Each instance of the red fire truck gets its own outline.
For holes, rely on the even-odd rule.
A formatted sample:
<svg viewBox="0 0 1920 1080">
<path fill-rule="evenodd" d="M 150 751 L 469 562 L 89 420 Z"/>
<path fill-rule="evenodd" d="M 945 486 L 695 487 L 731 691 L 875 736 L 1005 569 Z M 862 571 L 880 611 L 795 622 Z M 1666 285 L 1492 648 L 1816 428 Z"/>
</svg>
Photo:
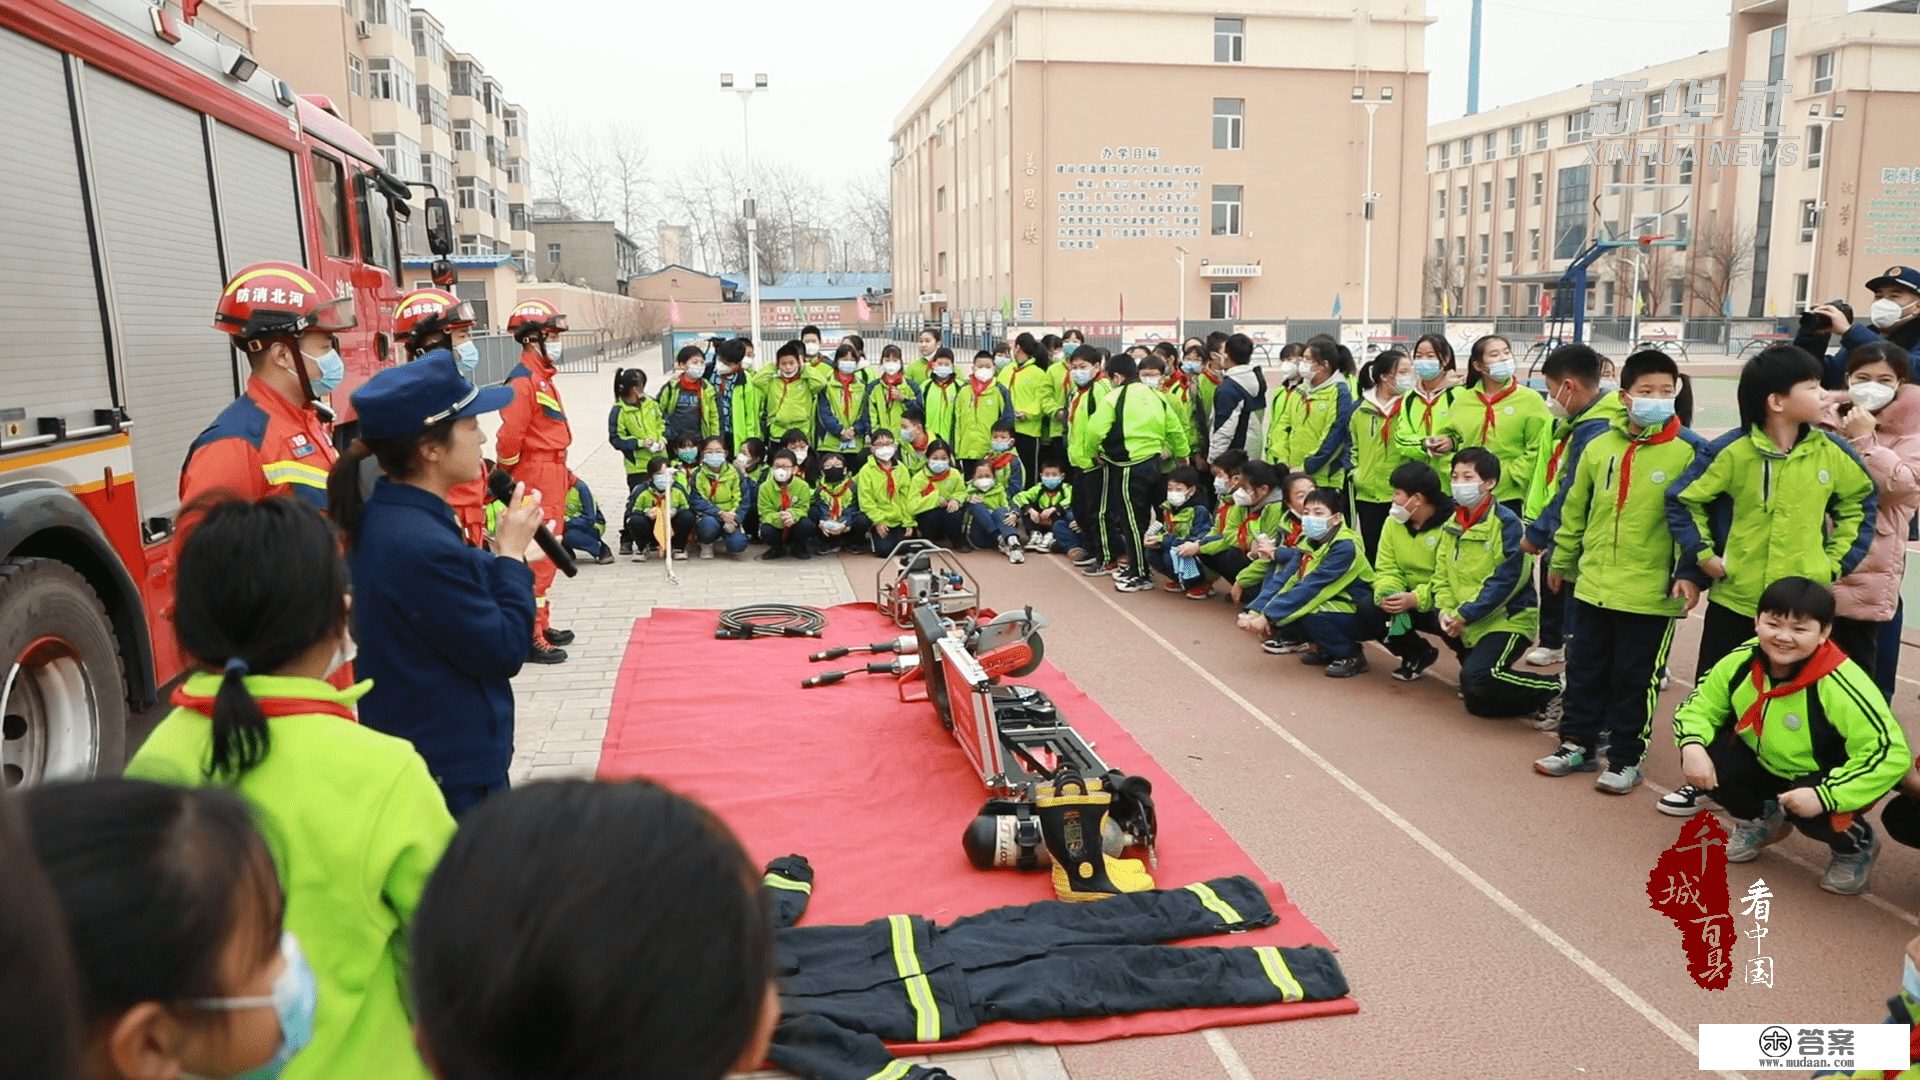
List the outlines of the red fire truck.
<svg viewBox="0 0 1920 1080">
<path fill-rule="evenodd" d="M 242 390 L 246 364 L 211 325 L 213 305 L 230 273 L 262 259 L 305 264 L 356 302 L 358 327 L 340 338 L 348 376 L 333 398 L 338 403 L 389 359 L 408 187 L 382 170 L 379 152 L 319 100 L 302 98 L 236 48 L 144 0 L 8 0 L 0 6 L 0 319 L 0 583 L 0 783 L 10 786 L 117 771 L 125 760 L 128 716 L 151 706 L 184 664 L 170 624 L 172 535 L 181 469 L 191 440 Z"/>
</svg>

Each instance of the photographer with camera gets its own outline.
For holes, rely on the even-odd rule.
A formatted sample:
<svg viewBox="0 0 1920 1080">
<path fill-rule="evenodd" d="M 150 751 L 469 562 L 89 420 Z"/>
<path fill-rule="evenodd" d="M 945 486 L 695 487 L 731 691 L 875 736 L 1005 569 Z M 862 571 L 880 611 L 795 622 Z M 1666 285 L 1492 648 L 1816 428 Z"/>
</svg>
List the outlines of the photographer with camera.
<svg viewBox="0 0 1920 1080">
<path fill-rule="evenodd" d="M 1890 341 L 1907 351 L 1915 365 L 1920 365 L 1920 270 L 1904 266 L 1892 266 L 1881 276 L 1868 281 L 1865 287 L 1875 295 L 1864 324 L 1854 321 L 1853 309 L 1841 299 L 1814 306 L 1802 313 L 1794 344 L 1823 360 L 1822 387 L 1831 390 L 1846 389 L 1849 350 L 1874 341 Z M 1832 334 L 1841 335 L 1840 349 L 1831 356 L 1825 355 Z"/>
</svg>

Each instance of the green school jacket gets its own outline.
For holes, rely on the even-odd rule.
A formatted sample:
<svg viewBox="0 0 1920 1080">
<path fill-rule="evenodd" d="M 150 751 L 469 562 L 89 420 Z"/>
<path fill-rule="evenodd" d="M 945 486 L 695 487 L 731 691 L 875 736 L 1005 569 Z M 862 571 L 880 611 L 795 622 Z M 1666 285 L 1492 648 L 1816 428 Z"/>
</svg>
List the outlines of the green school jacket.
<svg viewBox="0 0 1920 1080">
<path fill-rule="evenodd" d="M 1290 468 L 1298 468 L 1299 459 L 1288 456 L 1287 452 L 1292 444 L 1292 433 L 1305 400 L 1304 382 L 1281 384 L 1276 381 L 1271 390 L 1267 410 L 1268 425 L 1262 443 L 1268 452 L 1270 461 L 1287 463 Z"/>
<path fill-rule="evenodd" d="M 1170 428 L 1177 430 L 1160 395 L 1153 389 L 1136 382 L 1114 387 L 1092 417 L 1084 437 L 1097 459 L 1124 466 L 1155 460 L 1166 454 L 1171 454 Z M 1118 455 L 1107 443 L 1117 421 L 1122 427 Z"/>
<path fill-rule="evenodd" d="M 839 485 L 828 484 L 823 478 L 813 495 L 813 506 L 815 516 L 833 520 L 845 520 L 858 509 L 856 491 L 857 475 L 847 477 Z"/>
<path fill-rule="evenodd" d="M 1025 488 L 1012 498 L 1013 505 L 1036 510 L 1066 510 L 1071 508 L 1073 498 L 1072 487 L 1070 483 L 1063 481 L 1058 487 L 1050 490 L 1041 483 L 1037 482 Z"/>
<path fill-rule="evenodd" d="M 779 527 L 778 513 L 783 509 L 790 511 L 797 520 L 806 518 L 813 502 L 813 491 L 806 481 L 796 475 L 784 485 L 770 479 L 759 486 L 756 502 L 759 520 L 764 526 L 769 524 Z M 782 507 L 783 492 L 789 503 Z"/>
<path fill-rule="evenodd" d="M 962 499 L 963 503 L 982 505 L 990 509 L 1003 510 L 1010 508 L 1011 502 L 1003 483 L 997 480 L 993 487 L 983 492 L 969 482 L 966 493 Z"/>
<path fill-rule="evenodd" d="M 922 499 L 927 486 L 925 475 L 901 464 L 887 470 L 874 458 L 870 457 L 856 476 L 856 497 L 860 509 L 873 524 L 894 527 L 914 527 L 917 516 L 931 502 Z"/>
<path fill-rule="evenodd" d="M 613 435 L 624 440 L 634 440 L 642 445 L 636 452 L 623 452 L 623 462 L 627 474 L 645 473 L 651 458 L 664 452 L 665 425 L 659 402 L 655 399 L 643 396 L 638 404 L 629 404 L 624 401 L 616 402 L 617 413 Z M 662 451 L 651 451 L 645 448 L 647 443 L 662 443 Z"/>
<path fill-rule="evenodd" d="M 921 406 L 925 416 L 925 425 L 929 438 L 945 441 L 951 445 L 953 441 L 961 388 L 959 379 L 944 381 L 930 379 L 919 385 Z"/>
<path fill-rule="evenodd" d="M 732 426 L 732 445 L 736 450 L 747 438 L 765 438 L 766 434 L 762 427 L 763 413 L 758 386 L 749 373 L 742 373 L 734 378 L 725 393 L 729 401 L 729 419 Z M 717 396 L 720 392 L 716 376 L 714 382 Z"/>
<path fill-rule="evenodd" d="M 1291 414 L 1286 444 L 1267 443 L 1271 454 L 1281 456 L 1293 470 L 1309 473 L 1320 486 L 1339 488 L 1344 484 L 1351 460 L 1350 424 L 1353 396 L 1345 380 L 1336 374 L 1317 387 L 1308 389 L 1303 381 Z M 1284 445 L 1284 451 L 1273 450 L 1278 445 Z"/>
<path fill-rule="evenodd" d="M 1523 531 L 1518 516 L 1495 502 L 1488 506 L 1483 517 L 1464 528 L 1457 513 L 1442 526 L 1435 567 L 1434 604 L 1438 611 L 1455 615 L 1467 624 L 1461 637 L 1470 649 L 1489 632 L 1506 631 L 1531 639 L 1537 632 L 1538 610 L 1532 583 L 1533 558 L 1520 548 Z"/>
<path fill-rule="evenodd" d="M 1515 380 L 1504 390 L 1486 394 L 1484 383 L 1474 389 L 1461 388 L 1450 409 L 1447 431 L 1454 436 L 1457 447 L 1482 446 L 1493 452 L 1501 460 L 1501 476 L 1492 495 L 1498 502 L 1525 498 L 1529 491 L 1537 457 L 1550 438 L 1553 418 L 1540 394 Z"/>
<path fill-rule="evenodd" d="M 1010 364 L 997 373 L 995 380 L 1008 388 L 1015 415 L 1024 414 L 1027 419 L 1015 419 L 1015 430 L 1020 434 L 1039 438 L 1048 419 L 1061 406 L 1061 395 L 1058 380 L 1049 369 L 1043 369 L 1033 358 Z"/>
<path fill-rule="evenodd" d="M 703 464 L 694 470 L 688 482 L 693 493 L 699 498 L 713 505 L 718 512 L 732 512 L 738 515 L 744 513 L 745 501 L 743 479 L 737 467 L 730 463 L 725 463 L 717 470 L 709 468 Z"/>
<path fill-rule="evenodd" d="M 1299 548 L 1301 555 L 1288 577 L 1262 611 L 1275 625 L 1286 625 L 1315 612 L 1352 613 L 1357 610 L 1355 583 L 1371 583 L 1374 574 L 1364 552 L 1364 543 L 1356 532 L 1343 525 L 1317 544 L 1303 540 Z"/>
<path fill-rule="evenodd" d="M 1401 465 L 1412 459 L 1393 438 L 1393 425 L 1405 403 L 1405 398 L 1397 398 L 1385 408 L 1371 397 L 1363 397 L 1351 415 L 1350 428 L 1354 465 L 1354 497 L 1360 501 L 1383 503 L 1392 501 L 1391 474 Z"/>
<path fill-rule="evenodd" d="M 864 432 L 868 434 L 876 430 L 884 429 L 898 436 L 905 408 L 919 398 L 920 392 L 917 386 L 903 377 L 896 383 L 889 383 L 884 376 L 868 382 L 860 406 Z"/>
<path fill-rule="evenodd" d="M 1064 432 L 1069 462 L 1072 466 L 1085 470 L 1093 467 L 1098 445 L 1089 439 L 1094 418 L 1103 408 L 1112 388 L 1110 383 L 1103 379 L 1096 379 L 1085 387 L 1074 387 L 1064 400 L 1063 407 L 1066 414 Z"/>
<path fill-rule="evenodd" d="M 973 460 L 986 456 L 990 449 L 992 427 L 1002 420 L 1012 420 L 1011 394 L 1001 382 L 990 381 L 983 385 L 969 378 L 968 384 L 958 391 L 955 409 L 954 433 L 952 443 L 956 459 Z"/>
<path fill-rule="evenodd" d="M 1669 530 L 1666 514 L 1666 490 L 1709 452 L 1707 440 L 1672 420 L 1662 429 L 1634 436 L 1624 415 L 1609 430 L 1588 442 L 1577 464 L 1554 537 L 1550 570 L 1574 582 L 1575 596 L 1588 603 L 1611 610 L 1678 618 L 1683 612 L 1683 602 L 1670 595 L 1675 574 L 1683 569 L 1680 551 Z M 1692 559 L 1683 564 L 1692 578 Z"/>
<path fill-rule="evenodd" d="M 821 408 L 817 411 L 826 413 L 840 426 L 842 434 L 837 436 L 822 422 L 819 434 L 828 447 L 852 453 L 863 444 L 857 427 L 862 416 L 868 384 L 859 371 L 850 376 L 841 376 L 837 371 L 822 387 L 819 398 Z"/>
<path fill-rule="evenodd" d="M 676 475 L 674 481 L 665 492 L 657 491 L 650 482 L 634 488 L 627 509 L 628 515 L 655 510 L 664 499 L 668 503 L 669 515 L 674 511 L 692 508 L 689 493 L 681 476 Z"/>
<path fill-rule="evenodd" d="M 1793 779 L 1824 771 L 1825 779 L 1813 787 L 1829 813 L 1855 812 L 1867 807 L 1897 785 L 1913 763 L 1906 737 L 1871 678 L 1850 659 L 1806 688 L 1767 701 L 1759 726 L 1736 733 L 1755 752 L 1763 768 L 1778 777 Z M 1736 724 L 1759 696 L 1751 675 L 1758 662 L 1764 687 L 1770 691 L 1775 685 L 1767 675 L 1766 660 L 1756 641 L 1750 641 L 1718 661 L 1677 710 L 1673 720 L 1677 746 L 1710 745 L 1724 727 Z"/>
<path fill-rule="evenodd" d="M 1449 502 L 1439 508 L 1421 529 L 1389 519 L 1383 525 L 1376 553 L 1374 582 L 1377 596 L 1382 597 L 1411 591 L 1417 599 L 1419 611 L 1435 610 L 1434 587 L 1442 530 L 1454 511 Z"/>
<path fill-rule="evenodd" d="M 798 430 L 806 436 L 810 445 L 816 440 L 816 410 L 819 393 L 831 375 L 818 365 L 803 365 L 801 373 L 792 380 L 780 378 L 776 367 L 763 369 L 754 375 L 761 401 L 762 429 L 768 433 L 766 437 L 780 441 L 788 430 Z"/>
<path fill-rule="evenodd" d="M 1180 378 L 1176 379 L 1174 374 L 1169 375 L 1160 390 L 1170 409 L 1188 448 L 1183 457 L 1190 456 L 1200 445 L 1195 396 L 1196 390 L 1192 382 L 1179 372 Z"/>
<path fill-rule="evenodd" d="M 317 709 L 314 713 L 269 717 L 270 748 L 265 758 L 233 787 L 248 803 L 273 856 L 285 895 L 284 926 L 297 937 L 314 971 L 319 990 L 312 1039 L 287 1066 L 282 1076 L 295 1080 L 363 1075 L 428 1080 L 429 1075 L 414 1046 L 406 989 L 407 929 L 427 879 L 456 828 L 423 759 L 409 743 Z M 179 706 L 163 719 L 125 768 L 125 776 L 187 787 L 205 786 L 212 741 L 211 721 L 201 712 Z M 367 681 L 343 691 L 315 679 L 252 675 L 243 681 L 256 698 L 306 699 L 328 707 L 350 707 L 373 686 Z M 217 694 L 223 678 L 216 673 L 194 673 L 183 686 L 184 693 L 209 700 Z"/>
<path fill-rule="evenodd" d="M 934 503 L 939 501 L 954 500 L 964 504 L 968 495 L 972 490 L 966 477 L 962 475 L 962 470 L 957 466 L 937 476 L 930 472 L 924 473 L 925 505 L 921 506 L 922 511 L 931 508 Z"/>
<path fill-rule="evenodd" d="M 1216 554 L 1230 547 L 1237 547 L 1244 551 L 1251 549 L 1254 539 L 1261 535 L 1277 536 L 1281 534 L 1287 522 L 1287 510 L 1283 499 L 1276 493 L 1258 507 L 1243 507 L 1236 504 L 1228 504 L 1216 532 L 1201 541 L 1202 554 Z"/>
<path fill-rule="evenodd" d="M 1423 442 L 1428 437 L 1454 434 L 1450 425 L 1452 413 L 1470 393 L 1459 386 L 1451 386 L 1442 390 L 1429 402 L 1416 389 L 1402 396 L 1402 404 L 1393 428 L 1394 440 L 1408 460 L 1427 461 L 1444 479 L 1449 473 L 1450 453 L 1435 455 L 1427 453 Z"/>
<path fill-rule="evenodd" d="M 1548 507 L 1567 475 L 1568 459 L 1575 429 L 1591 421 L 1604 421 L 1609 424 L 1626 415 L 1620 394 L 1601 394 L 1579 414 L 1564 418 L 1553 418 L 1552 426 L 1540 452 L 1536 456 L 1524 508 L 1526 519 L 1530 522 L 1537 520 Z"/>
<path fill-rule="evenodd" d="M 1709 600 L 1740 614 L 1754 616 L 1761 593 L 1773 582 L 1787 576 L 1805 576 L 1828 585 L 1851 571 L 1866 554 L 1873 537 L 1877 501 L 1874 481 L 1846 440 L 1832 433 L 1804 428 L 1797 443 L 1783 455 L 1757 426 L 1749 431 L 1734 430 L 1711 444 L 1707 457 L 1686 471 L 1668 492 L 1667 513 L 1672 533 L 1684 554 L 1702 561 L 1718 550 L 1725 563 L 1726 577 L 1712 584 Z M 1731 524 L 1726 537 L 1716 537 L 1709 523 L 1709 507 L 1723 496 L 1731 501 Z"/>
<path fill-rule="evenodd" d="M 700 436 L 703 440 L 721 433 L 718 405 L 714 389 L 711 383 L 701 380 L 695 390 L 687 391 L 696 395 L 700 417 Z M 667 421 L 672 415 L 683 388 L 678 377 L 669 378 L 654 397 L 661 414 L 662 432 L 666 429 Z"/>
</svg>

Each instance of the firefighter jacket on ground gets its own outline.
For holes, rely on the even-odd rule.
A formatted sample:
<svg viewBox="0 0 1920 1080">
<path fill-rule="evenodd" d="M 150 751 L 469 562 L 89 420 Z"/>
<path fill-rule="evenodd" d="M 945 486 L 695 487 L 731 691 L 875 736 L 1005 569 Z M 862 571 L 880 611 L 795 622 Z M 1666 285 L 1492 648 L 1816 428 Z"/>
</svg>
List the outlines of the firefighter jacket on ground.
<svg viewBox="0 0 1920 1080">
<path fill-rule="evenodd" d="M 813 870 L 801 856 L 786 856 L 769 865 L 765 885 L 779 927 L 777 972 L 783 1013 L 767 1056 L 772 1063 L 809 1080 L 930 1080 L 949 1076 L 942 1070 L 895 1061 L 882 1041 L 927 1043 L 954 1038 L 991 1021 L 1032 1021 L 1201 1007 L 1248 1006 L 1335 999 L 1348 993 L 1348 982 L 1332 953 L 1323 947 L 1172 947 L 1161 942 L 1241 932 L 1278 921 L 1261 887 L 1245 877 L 1221 878 L 1180 888 L 1124 894 L 1092 903 L 1052 901 L 990 910 L 943 926 L 916 915 L 895 915 L 857 926 L 796 927 L 812 890 Z"/>
<path fill-rule="evenodd" d="M 313 408 L 292 402 L 260 380 L 250 376 L 243 396 L 230 403 L 191 445 L 180 482 L 180 501 L 183 508 L 209 492 L 229 491 L 250 502 L 279 495 L 295 495 L 323 512 L 327 508 L 326 481 L 336 456 L 326 427 Z"/>
</svg>

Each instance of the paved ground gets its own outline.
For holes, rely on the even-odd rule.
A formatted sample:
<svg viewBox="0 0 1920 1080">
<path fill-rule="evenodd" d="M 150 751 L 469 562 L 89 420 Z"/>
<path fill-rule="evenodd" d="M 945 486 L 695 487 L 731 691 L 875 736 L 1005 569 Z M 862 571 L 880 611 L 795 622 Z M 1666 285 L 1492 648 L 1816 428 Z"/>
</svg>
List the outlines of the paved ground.
<svg viewBox="0 0 1920 1080">
<path fill-rule="evenodd" d="M 1709 995 L 1687 980 L 1674 929 L 1646 905 L 1645 882 L 1657 852 L 1674 841 L 1680 822 L 1653 812 L 1653 798 L 1680 782 L 1667 719 L 1687 687 L 1683 679 L 1662 699 L 1646 789 L 1618 799 L 1591 790 L 1591 775 L 1552 781 L 1529 768 L 1553 741 L 1519 723 L 1467 717 L 1451 690 L 1451 661 L 1417 684 L 1393 683 L 1378 651 L 1373 674 L 1337 684 L 1287 658 L 1268 657 L 1232 626 L 1229 607 L 1158 593 L 1123 595 L 1047 556 L 1018 568 L 980 554 L 963 556 L 991 604 L 1030 603 L 1050 617 L 1048 657 L 1111 712 L 1231 833 L 1337 944 L 1364 1011 L 1353 1016 L 1064 1048 L 1003 1048 L 942 1062 L 961 1080 L 1139 1080 L 1143 1077 L 1375 1077 L 1386 1071 L 1447 1077 L 1544 1075 L 1669 1078 L 1695 1073 L 1691 1040 L 1699 1023 L 1873 1022 L 1898 980 L 1901 950 L 1920 922 L 1920 853 L 1889 844 L 1867 897 L 1842 899 L 1816 889 L 1825 849 L 1796 836 L 1729 874 L 1736 896 L 1761 877 L 1774 891 L 1771 949 L 1779 975 L 1774 989 L 1739 984 Z M 557 621 L 580 632 L 571 663 L 524 673 L 516 779 L 592 774 L 617 666 L 632 620 L 659 605 L 714 607 L 765 598 L 824 605 L 866 596 L 876 564 L 871 558 L 767 564 L 720 559 L 683 565 L 681 587 L 664 585 L 659 563 L 589 566 L 554 590 Z M 560 387 L 576 424 L 575 469 L 604 497 L 624 491 L 618 460 L 600 434 L 610 376 L 567 376 Z M 1691 674 L 1699 619 L 1684 623 L 1675 643 L 1675 674 Z M 1909 731 L 1919 730 L 1920 702 L 1905 679 L 1895 709 Z M 1920 658 L 1908 653 L 1905 670 L 1920 675 Z"/>
</svg>

